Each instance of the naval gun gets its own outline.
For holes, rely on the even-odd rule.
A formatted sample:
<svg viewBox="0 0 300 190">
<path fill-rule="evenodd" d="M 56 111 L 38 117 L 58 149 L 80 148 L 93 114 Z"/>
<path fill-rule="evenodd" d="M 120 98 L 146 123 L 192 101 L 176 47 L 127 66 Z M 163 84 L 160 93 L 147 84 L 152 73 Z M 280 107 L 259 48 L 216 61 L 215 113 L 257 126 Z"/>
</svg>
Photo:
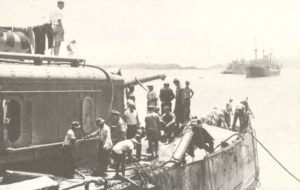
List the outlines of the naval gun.
<svg viewBox="0 0 300 190">
<path fill-rule="evenodd" d="M 6 165 L 8 169 L 16 163 L 27 161 L 35 161 L 60 155 L 60 148 L 65 135 L 72 121 L 80 121 L 82 128 L 78 138 L 82 137 L 96 130 L 95 122 L 96 118 L 101 117 L 108 120 L 111 109 L 117 110 L 121 113 L 124 113 L 124 91 L 127 86 L 159 79 L 164 79 L 166 75 L 160 75 L 128 80 L 118 75 L 111 74 L 102 68 L 94 65 L 88 65 L 84 59 L 80 59 L 15 53 L 0 53 L 0 101 L 2 106 L 0 108 L 0 145 L 1 149 L 0 158 L 0 166 Z M 97 151 L 97 139 L 91 139 L 89 140 L 79 140 L 78 151 L 76 155 L 76 160 L 79 164 L 93 157 Z M 51 166 L 51 169 L 56 170 L 57 166 Z M 54 164 L 56 164 L 55 159 L 51 159 Z"/>
</svg>

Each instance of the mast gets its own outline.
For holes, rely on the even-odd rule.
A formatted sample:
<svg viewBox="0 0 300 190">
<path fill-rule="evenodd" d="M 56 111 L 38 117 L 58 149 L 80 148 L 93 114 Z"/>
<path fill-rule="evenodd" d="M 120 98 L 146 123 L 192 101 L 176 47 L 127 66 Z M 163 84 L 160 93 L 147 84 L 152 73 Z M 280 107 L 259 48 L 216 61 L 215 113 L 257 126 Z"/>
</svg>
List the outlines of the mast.
<svg viewBox="0 0 300 190">
<path fill-rule="evenodd" d="M 255 50 L 254 48 L 255 54 L 255 63 L 257 63 L 257 50 L 258 52 L 257 47 L 257 40 L 255 36 Z"/>
<path fill-rule="evenodd" d="M 270 48 L 270 54 L 269 55 L 270 59 L 270 63 L 272 63 L 272 53 Z"/>
</svg>

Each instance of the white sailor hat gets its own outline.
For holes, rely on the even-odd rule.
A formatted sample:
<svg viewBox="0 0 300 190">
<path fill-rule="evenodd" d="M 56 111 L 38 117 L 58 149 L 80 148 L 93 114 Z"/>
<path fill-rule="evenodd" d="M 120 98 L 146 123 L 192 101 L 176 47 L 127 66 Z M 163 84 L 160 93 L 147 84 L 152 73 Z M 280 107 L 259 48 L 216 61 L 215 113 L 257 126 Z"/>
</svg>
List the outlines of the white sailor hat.
<svg viewBox="0 0 300 190">
<path fill-rule="evenodd" d="M 96 124 L 102 124 L 106 121 L 105 120 L 99 117 L 99 118 L 96 119 Z"/>
<path fill-rule="evenodd" d="M 120 116 L 121 115 L 120 112 L 117 111 L 117 110 L 113 110 L 110 112 L 114 115 L 119 115 Z"/>
<path fill-rule="evenodd" d="M 71 124 L 72 127 L 76 128 L 80 128 L 80 123 L 77 121 L 73 121 Z"/>
</svg>

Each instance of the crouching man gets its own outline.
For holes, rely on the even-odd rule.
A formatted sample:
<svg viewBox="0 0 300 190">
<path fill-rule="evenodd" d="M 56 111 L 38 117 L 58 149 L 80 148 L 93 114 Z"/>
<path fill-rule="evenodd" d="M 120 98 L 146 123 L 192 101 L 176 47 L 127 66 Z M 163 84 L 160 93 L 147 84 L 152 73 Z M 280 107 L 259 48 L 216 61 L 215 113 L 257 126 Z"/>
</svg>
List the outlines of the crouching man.
<svg viewBox="0 0 300 190">
<path fill-rule="evenodd" d="M 193 135 L 191 143 L 187 153 L 193 157 L 194 157 L 194 147 L 192 146 L 195 146 L 201 149 L 203 149 L 207 152 L 209 153 L 213 153 L 214 151 L 214 139 L 207 131 L 207 130 L 202 127 L 202 125 L 201 120 L 194 120 L 193 122 L 192 120 L 193 131 L 194 135 Z"/>
<path fill-rule="evenodd" d="M 173 114 L 168 106 L 165 106 L 163 112 L 164 113 L 161 118 L 161 127 L 163 128 L 165 135 L 167 139 L 167 143 L 171 143 L 172 142 L 174 137 L 175 123 L 176 119 L 174 114 Z"/>
<path fill-rule="evenodd" d="M 111 156 L 114 161 L 116 168 L 116 173 L 115 177 L 117 177 L 119 176 L 119 172 L 120 166 L 121 164 L 121 171 L 123 176 L 125 176 L 125 171 L 126 157 L 127 155 L 131 155 L 133 150 L 136 149 L 137 146 L 140 145 L 141 137 L 138 133 L 134 138 L 121 141 L 116 144 L 112 149 L 112 154 Z"/>
</svg>

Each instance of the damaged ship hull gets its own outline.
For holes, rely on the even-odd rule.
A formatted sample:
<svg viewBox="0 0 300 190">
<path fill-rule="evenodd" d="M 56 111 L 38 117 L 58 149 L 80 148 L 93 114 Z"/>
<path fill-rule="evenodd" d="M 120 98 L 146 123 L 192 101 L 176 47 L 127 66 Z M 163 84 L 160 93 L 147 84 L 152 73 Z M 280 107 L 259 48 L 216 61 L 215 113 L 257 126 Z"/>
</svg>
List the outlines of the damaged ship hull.
<svg viewBox="0 0 300 190">
<path fill-rule="evenodd" d="M 185 164 L 180 166 L 176 165 L 167 169 L 163 168 L 159 169 L 150 175 L 150 182 L 155 185 L 157 189 L 170 190 L 233 190 L 255 190 L 258 182 L 259 170 L 257 159 L 257 151 L 256 142 L 252 139 L 252 135 L 247 133 L 227 147 L 219 150 L 214 153 L 205 155 L 203 159 Z"/>
</svg>

